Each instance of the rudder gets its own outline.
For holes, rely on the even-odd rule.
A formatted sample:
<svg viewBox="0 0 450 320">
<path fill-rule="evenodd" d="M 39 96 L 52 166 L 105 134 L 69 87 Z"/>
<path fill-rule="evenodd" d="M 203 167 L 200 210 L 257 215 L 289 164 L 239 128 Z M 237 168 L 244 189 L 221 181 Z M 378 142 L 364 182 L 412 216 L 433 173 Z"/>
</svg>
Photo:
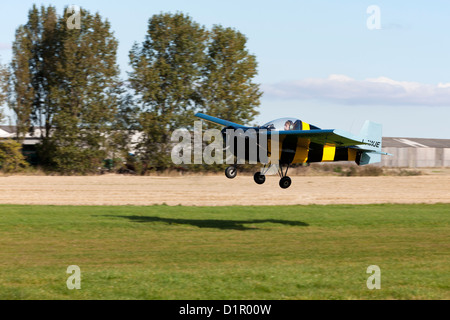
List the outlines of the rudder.
<svg viewBox="0 0 450 320">
<path fill-rule="evenodd" d="M 382 135 L 382 125 L 371 121 L 366 121 L 363 126 L 360 132 L 360 136 L 363 142 L 368 143 L 364 145 L 359 145 L 357 146 L 359 150 L 355 162 L 359 165 L 364 165 L 376 163 L 381 162 Z"/>
</svg>

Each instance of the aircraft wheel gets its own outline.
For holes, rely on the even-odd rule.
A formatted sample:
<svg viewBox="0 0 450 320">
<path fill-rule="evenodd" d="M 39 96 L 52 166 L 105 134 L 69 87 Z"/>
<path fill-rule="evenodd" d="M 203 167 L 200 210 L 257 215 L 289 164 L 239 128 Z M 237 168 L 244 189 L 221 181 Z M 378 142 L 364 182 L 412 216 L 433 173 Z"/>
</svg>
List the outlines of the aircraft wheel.
<svg viewBox="0 0 450 320">
<path fill-rule="evenodd" d="M 265 175 L 263 175 L 259 172 L 256 172 L 254 175 L 254 181 L 258 184 L 263 184 L 265 181 Z"/>
<path fill-rule="evenodd" d="M 286 176 L 285 176 L 281 178 L 279 183 L 280 187 L 284 189 L 288 188 L 291 184 L 291 180 L 290 177 Z"/>
<path fill-rule="evenodd" d="M 226 168 L 225 173 L 226 177 L 230 179 L 231 179 L 235 178 L 237 174 L 237 170 L 236 167 L 232 166 L 230 166 Z"/>
</svg>

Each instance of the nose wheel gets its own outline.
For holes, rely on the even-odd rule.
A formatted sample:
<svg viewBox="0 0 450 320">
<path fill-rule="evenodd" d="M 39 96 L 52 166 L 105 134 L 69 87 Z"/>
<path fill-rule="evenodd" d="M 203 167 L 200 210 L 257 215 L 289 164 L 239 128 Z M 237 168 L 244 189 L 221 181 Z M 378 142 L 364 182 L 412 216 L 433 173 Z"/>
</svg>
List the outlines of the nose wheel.
<svg viewBox="0 0 450 320">
<path fill-rule="evenodd" d="M 225 173 L 226 177 L 230 179 L 231 179 L 235 178 L 237 174 L 237 170 L 236 166 L 230 166 L 226 168 Z"/>
<path fill-rule="evenodd" d="M 254 179 L 255 183 L 259 184 L 263 184 L 264 183 L 266 178 L 265 179 L 265 175 L 261 174 L 261 172 L 256 172 L 254 175 Z"/>
</svg>

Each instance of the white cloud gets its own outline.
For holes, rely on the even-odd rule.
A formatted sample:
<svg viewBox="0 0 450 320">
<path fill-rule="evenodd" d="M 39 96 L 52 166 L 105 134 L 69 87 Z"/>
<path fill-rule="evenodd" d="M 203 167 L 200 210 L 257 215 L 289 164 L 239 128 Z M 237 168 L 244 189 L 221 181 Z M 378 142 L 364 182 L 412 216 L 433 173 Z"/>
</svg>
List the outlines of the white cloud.
<svg viewBox="0 0 450 320">
<path fill-rule="evenodd" d="M 313 78 L 296 81 L 282 82 L 274 84 L 262 86 L 265 97 L 271 99 L 290 99 L 299 100 L 310 99 L 325 100 L 345 104 L 371 104 L 394 105 L 448 106 L 450 106 L 450 83 L 440 83 L 437 85 L 432 85 L 415 82 L 401 81 L 397 81 L 386 77 L 370 78 L 363 80 L 356 80 L 345 75 L 338 75 L 334 74 L 325 79 Z"/>
<path fill-rule="evenodd" d="M 11 49 L 11 45 L 6 43 L 0 43 L 0 50 L 9 50 Z"/>
</svg>

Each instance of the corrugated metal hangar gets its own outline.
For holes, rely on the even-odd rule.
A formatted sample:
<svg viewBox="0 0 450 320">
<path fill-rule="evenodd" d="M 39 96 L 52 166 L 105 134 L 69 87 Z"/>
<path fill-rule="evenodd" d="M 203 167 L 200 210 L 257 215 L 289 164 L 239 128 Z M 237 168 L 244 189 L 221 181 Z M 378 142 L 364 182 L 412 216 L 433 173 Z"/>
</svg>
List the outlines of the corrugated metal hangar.
<svg viewBox="0 0 450 320">
<path fill-rule="evenodd" d="M 383 151 L 393 154 L 395 156 L 383 156 L 382 159 L 381 166 L 390 167 L 450 167 L 450 139 L 436 139 L 414 138 L 403 138 L 383 137 L 382 146 Z"/>
</svg>

